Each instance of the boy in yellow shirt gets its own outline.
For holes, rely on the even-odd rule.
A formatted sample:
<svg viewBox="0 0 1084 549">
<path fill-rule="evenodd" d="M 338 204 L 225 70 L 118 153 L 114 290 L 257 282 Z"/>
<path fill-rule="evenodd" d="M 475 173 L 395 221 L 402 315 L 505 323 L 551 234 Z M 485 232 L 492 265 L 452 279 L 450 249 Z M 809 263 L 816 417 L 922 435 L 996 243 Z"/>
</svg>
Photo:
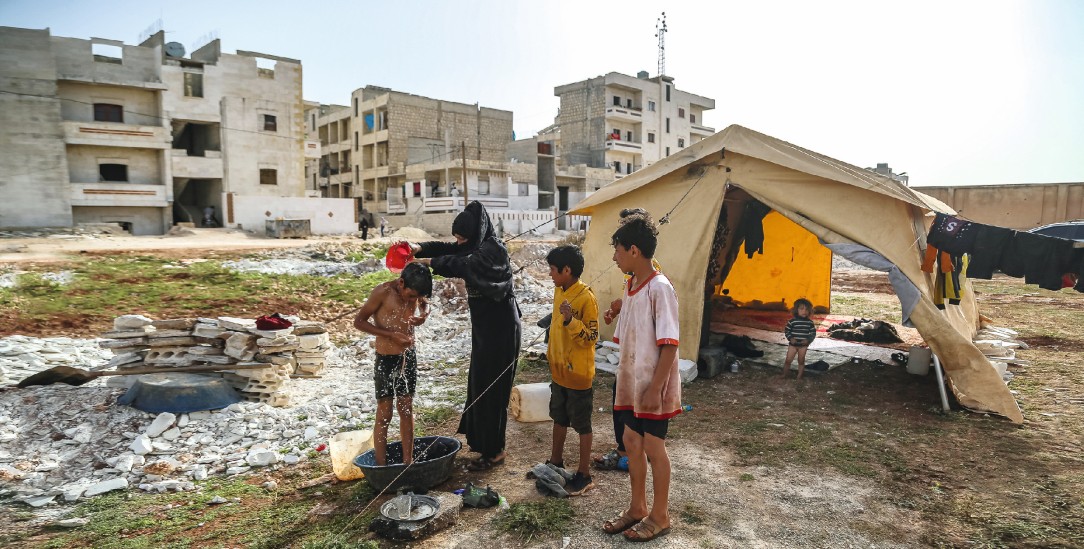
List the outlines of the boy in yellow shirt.
<svg viewBox="0 0 1084 549">
<path fill-rule="evenodd" d="M 549 329 L 549 341 L 547 355 L 552 374 L 550 409 L 550 417 L 554 420 L 551 456 L 548 462 L 563 468 L 563 451 L 568 428 L 572 427 L 580 436 L 578 471 L 564 488 L 571 495 L 580 495 L 594 487 L 590 473 L 592 435 L 591 416 L 593 405 L 594 353 L 598 335 L 598 311 L 597 300 L 590 288 L 579 280 L 584 266 L 584 259 L 578 246 L 559 246 L 547 255 L 551 278 L 555 284 L 552 320 Z"/>
</svg>

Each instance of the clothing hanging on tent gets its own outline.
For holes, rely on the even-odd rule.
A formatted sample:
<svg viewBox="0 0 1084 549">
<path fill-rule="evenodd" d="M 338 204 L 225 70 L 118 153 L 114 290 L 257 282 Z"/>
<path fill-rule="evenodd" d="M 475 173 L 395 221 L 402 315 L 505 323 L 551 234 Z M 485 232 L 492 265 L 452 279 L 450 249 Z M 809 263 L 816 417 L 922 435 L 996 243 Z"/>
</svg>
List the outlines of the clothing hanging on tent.
<svg viewBox="0 0 1084 549">
<path fill-rule="evenodd" d="M 1023 277 L 1026 284 L 1034 284 L 1044 289 L 1055 291 L 1075 285 L 1075 290 L 1084 292 L 1084 250 L 1075 247 L 1072 240 L 984 225 L 937 212 L 927 238 L 928 246 L 922 268 L 930 273 L 938 249 L 951 256 L 950 260 L 937 258 L 943 272 L 953 272 L 948 266 L 961 256 L 968 255 L 970 264 L 964 268 L 968 277 L 990 279 L 996 270 L 1017 278 Z"/>
<path fill-rule="evenodd" d="M 764 254 L 764 232 L 762 223 L 765 216 L 771 212 L 771 208 L 756 200 L 750 199 L 745 204 L 739 228 L 739 233 L 744 242 L 744 250 L 750 260 L 756 252 Z"/>
</svg>

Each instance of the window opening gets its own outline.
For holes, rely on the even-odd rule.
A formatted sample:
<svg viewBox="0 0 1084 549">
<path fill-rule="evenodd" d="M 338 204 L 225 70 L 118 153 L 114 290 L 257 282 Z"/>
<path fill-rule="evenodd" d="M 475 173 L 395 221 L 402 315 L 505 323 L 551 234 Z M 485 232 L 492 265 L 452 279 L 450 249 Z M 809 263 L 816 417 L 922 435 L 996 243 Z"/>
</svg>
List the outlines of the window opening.
<svg viewBox="0 0 1084 549">
<path fill-rule="evenodd" d="M 107 44 L 98 44 L 92 44 L 92 54 L 95 61 L 98 62 L 118 64 L 122 64 L 123 51 L 123 47 Z"/>
<path fill-rule="evenodd" d="M 277 169 L 263 169 L 263 168 L 259 170 L 260 174 L 260 185 L 277 185 Z"/>
<path fill-rule="evenodd" d="M 203 74 L 188 72 L 184 72 L 184 95 L 187 97 L 192 97 L 203 98 Z"/>
<path fill-rule="evenodd" d="M 613 105 L 616 106 L 621 106 L 621 98 L 618 96 L 613 96 Z"/>
<path fill-rule="evenodd" d="M 680 118 L 685 118 L 685 109 L 679 107 L 678 111 L 679 117 Z"/>
<path fill-rule="evenodd" d="M 655 134 L 653 133 L 648 133 L 647 135 L 647 139 L 648 143 L 655 143 Z"/>
<path fill-rule="evenodd" d="M 262 114 L 263 120 L 263 130 L 266 131 L 277 132 L 277 119 L 275 115 Z"/>
<path fill-rule="evenodd" d="M 94 120 L 102 122 L 112 122 L 123 123 L 123 107 L 120 105 L 100 103 L 96 103 L 93 105 L 94 113 Z"/>
<path fill-rule="evenodd" d="M 100 181 L 111 182 L 128 182 L 128 168 L 126 164 L 107 163 L 99 164 L 99 169 Z"/>
</svg>

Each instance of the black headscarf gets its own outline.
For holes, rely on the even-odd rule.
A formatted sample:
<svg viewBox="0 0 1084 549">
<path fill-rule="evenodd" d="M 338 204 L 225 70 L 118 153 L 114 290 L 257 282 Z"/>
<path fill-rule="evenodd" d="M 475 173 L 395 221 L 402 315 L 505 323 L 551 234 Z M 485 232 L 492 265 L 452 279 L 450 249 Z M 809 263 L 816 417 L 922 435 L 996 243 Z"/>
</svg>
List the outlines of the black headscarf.
<svg viewBox="0 0 1084 549">
<path fill-rule="evenodd" d="M 460 246 L 469 254 L 479 247 L 485 239 L 495 239 L 495 234 L 489 217 L 483 205 L 477 201 L 472 201 L 466 207 L 453 221 L 452 230 L 453 234 L 466 238 L 467 242 Z"/>
<path fill-rule="evenodd" d="M 447 269 L 455 269 L 453 275 L 464 279 L 470 292 L 498 301 L 505 299 L 512 293 L 513 287 L 511 267 L 507 251 L 503 243 L 496 237 L 491 220 L 483 205 L 477 201 L 472 201 L 455 219 L 452 226 L 452 233 L 467 239 L 464 244 L 455 245 L 452 256 L 434 257 L 432 264 L 435 272 L 444 276 Z"/>
</svg>

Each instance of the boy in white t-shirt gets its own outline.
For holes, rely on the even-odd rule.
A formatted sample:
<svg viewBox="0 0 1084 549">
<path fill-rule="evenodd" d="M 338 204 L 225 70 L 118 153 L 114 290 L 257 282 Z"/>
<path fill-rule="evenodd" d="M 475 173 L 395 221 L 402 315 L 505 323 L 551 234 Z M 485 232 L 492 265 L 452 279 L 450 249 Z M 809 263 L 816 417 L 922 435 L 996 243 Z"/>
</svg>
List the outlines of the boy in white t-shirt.
<svg viewBox="0 0 1084 549">
<path fill-rule="evenodd" d="M 648 541 L 669 533 L 668 497 L 671 474 L 670 461 L 664 445 L 669 419 L 680 413 L 680 383 L 677 364 L 679 337 L 678 307 L 676 293 L 670 281 L 651 266 L 657 242 L 657 228 L 647 216 L 635 215 L 628 217 L 611 238 L 615 249 L 613 258 L 620 270 L 633 275 L 624 288 L 621 311 L 613 340 L 621 345 L 621 351 L 614 410 L 623 416 L 623 441 L 628 454 L 631 486 L 631 501 L 628 509 L 604 524 L 603 529 L 608 535 L 623 532 L 628 541 Z M 654 499 L 649 511 L 646 490 L 647 468 L 649 463 L 652 471 Z"/>
</svg>

